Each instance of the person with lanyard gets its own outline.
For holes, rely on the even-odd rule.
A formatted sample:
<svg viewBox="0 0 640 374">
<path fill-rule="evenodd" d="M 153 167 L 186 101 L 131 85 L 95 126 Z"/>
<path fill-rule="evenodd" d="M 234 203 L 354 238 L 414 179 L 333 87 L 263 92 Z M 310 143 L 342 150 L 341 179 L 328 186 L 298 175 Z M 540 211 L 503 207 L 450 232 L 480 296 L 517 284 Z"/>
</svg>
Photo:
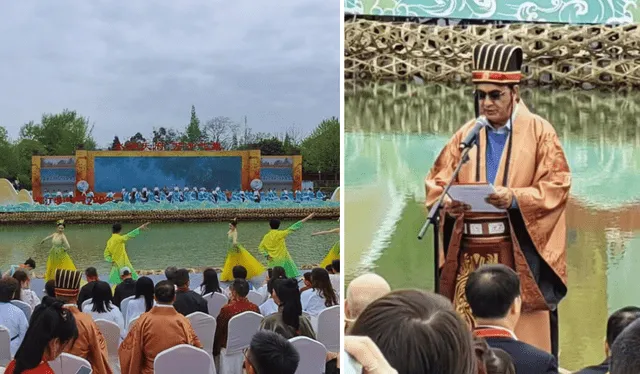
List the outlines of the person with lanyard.
<svg viewBox="0 0 640 374">
<path fill-rule="evenodd" d="M 467 161 L 462 166 L 455 182 L 461 184 L 485 183 L 494 185 L 495 192 L 486 197 L 486 202 L 496 208 L 497 213 L 481 213 L 473 211 L 469 205 L 444 197 L 443 244 L 439 254 L 440 282 L 438 292 L 449 298 L 471 326 L 475 323 L 464 293 L 468 275 L 481 265 L 488 263 L 502 263 L 514 269 L 520 277 L 523 290 L 521 316 L 515 332 L 521 340 L 558 356 L 558 305 L 567 292 L 566 249 L 566 221 L 565 212 L 571 184 L 571 173 L 560 141 L 552 125 L 540 116 L 531 113 L 521 98 L 519 86 L 524 52 L 520 47 L 503 44 L 483 44 L 475 47 L 473 53 L 472 81 L 475 86 L 474 98 L 477 118 L 489 123 L 479 131 L 476 145 L 469 151 Z M 464 140 L 476 126 L 475 118 L 458 130 L 444 147 L 426 178 L 426 205 L 430 208 L 437 202 L 461 159 Z"/>
</svg>

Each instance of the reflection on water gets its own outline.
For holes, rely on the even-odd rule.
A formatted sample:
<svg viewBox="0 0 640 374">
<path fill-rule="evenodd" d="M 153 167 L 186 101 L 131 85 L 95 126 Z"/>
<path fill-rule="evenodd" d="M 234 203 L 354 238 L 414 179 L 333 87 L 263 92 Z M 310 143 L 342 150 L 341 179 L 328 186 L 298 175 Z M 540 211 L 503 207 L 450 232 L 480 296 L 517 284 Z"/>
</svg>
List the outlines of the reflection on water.
<svg viewBox="0 0 640 374">
<path fill-rule="evenodd" d="M 550 121 L 560 136 L 572 170 L 573 182 L 567 214 L 568 234 L 567 261 L 570 293 L 560 306 L 561 365 L 572 370 L 602 359 L 606 320 L 610 312 L 627 305 L 640 305 L 640 290 L 635 286 L 640 280 L 640 191 L 636 186 L 640 184 L 640 96 L 623 96 L 591 92 L 560 92 L 537 89 L 523 91 L 523 100 L 530 109 Z M 425 218 L 423 180 L 441 148 L 453 132 L 474 116 L 470 87 L 459 88 L 434 85 L 386 85 L 371 89 L 347 92 L 345 107 L 347 133 L 345 137 L 345 168 L 346 249 L 345 273 L 347 281 L 363 271 L 374 269 L 389 280 L 393 287 L 433 287 L 431 237 L 419 242 L 416 235 Z"/>
</svg>

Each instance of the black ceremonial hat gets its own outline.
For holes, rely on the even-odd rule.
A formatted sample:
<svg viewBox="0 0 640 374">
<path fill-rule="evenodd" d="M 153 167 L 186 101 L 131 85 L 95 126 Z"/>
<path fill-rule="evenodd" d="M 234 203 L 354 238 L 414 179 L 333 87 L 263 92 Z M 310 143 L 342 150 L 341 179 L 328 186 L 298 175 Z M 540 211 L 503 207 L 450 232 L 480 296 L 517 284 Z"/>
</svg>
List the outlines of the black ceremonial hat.
<svg viewBox="0 0 640 374">
<path fill-rule="evenodd" d="M 500 84 L 519 83 L 522 76 L 521 70 L 523 61 L 523 50 L 519 47 L 503 44 L 482 44 L 475 47 L 473 52 L 472 79 L 473 83 L 495 83 Z"/>
</svg>

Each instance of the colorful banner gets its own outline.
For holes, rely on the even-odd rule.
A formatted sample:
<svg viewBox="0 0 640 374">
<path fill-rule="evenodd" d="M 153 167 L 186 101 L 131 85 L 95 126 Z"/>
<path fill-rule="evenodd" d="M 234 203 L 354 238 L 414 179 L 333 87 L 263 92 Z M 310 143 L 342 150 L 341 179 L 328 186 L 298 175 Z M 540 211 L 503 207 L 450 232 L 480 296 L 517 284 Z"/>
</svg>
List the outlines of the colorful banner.
<svg viewBox="0 0 640 374">
<path fill-rule="evenodd" d="M 426 0 L 345 0 L 345 13 L 350 14 L 431 18 L 495 20 L 578 24 L 619 24 L 639 22 L 640 18 L 639 0 L 448 0 L 444 1 Z"/>
</svg>

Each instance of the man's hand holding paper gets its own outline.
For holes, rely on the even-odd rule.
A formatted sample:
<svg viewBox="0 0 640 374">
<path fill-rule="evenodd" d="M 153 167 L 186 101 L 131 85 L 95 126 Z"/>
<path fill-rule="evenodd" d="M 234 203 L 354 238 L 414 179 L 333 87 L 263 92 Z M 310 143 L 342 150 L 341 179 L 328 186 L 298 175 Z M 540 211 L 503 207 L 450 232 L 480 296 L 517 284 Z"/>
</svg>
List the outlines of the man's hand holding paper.
<svg viewBox="0 0 640 374">
<path fill-rule="evenodd" d="M 495 193 L 489 195 L 486 202 L 500 209 L 507 209 L 512 206 L 513 200 L 513 192 L 508 188 L 502 186 L 498 186 Z"/>
</svg>

